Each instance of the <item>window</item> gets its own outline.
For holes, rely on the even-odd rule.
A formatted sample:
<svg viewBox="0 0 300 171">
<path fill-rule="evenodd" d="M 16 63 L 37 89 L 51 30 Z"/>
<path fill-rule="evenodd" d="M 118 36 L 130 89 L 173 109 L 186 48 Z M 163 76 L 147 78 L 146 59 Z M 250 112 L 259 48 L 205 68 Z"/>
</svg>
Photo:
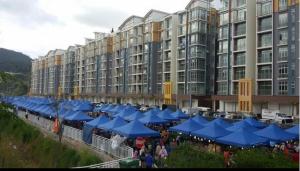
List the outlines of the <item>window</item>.
<svg viewBox="0 0 300 171">
<path fill-rule="evenodd" d="M 178 84 L 178 94 L 184 94 L 184 90 L 185 90 L 184 84 Z"/>
<path fill-rule="evenodd" d="M 182 61 L 178 61 L 178 70 L 180 71 L 181 70 L 185 70 L 185 60 L 180 60 Z"/>
<path fill-rule="evenodd" d="M 178 82 L 184 82 L 185 80 L 185 73 L 183 72 L 179 72 L 178 75 Z"/>
<path fill-rule="evenodd" d="M 191 57 L 196 57 L 205 58 L 206 56 L 206 49 L 204 47 L 200 46 L 194 46 L 190 48 Z"/>
<path fill-rule="evenodd" d="M 166 41 L 165 44 L 165 46 L 166 44 L 165 49 L 170 49 L 171 47 L 171 41 L 169 40 L 170 41 Z"/>
<path fill-rule="evenodd" d="M 272 46 L 272 34 L 264 34 L 260 36 L 259 39 L 259 46 L 260 44 L 259 48 L 260 47 Z"/>
<path fill-rule="evenodd" d="M 241 9 L 243 10 L 234 11 L 233 15 L 234 13 L 234 21 L 236 22 L 245 21 L 246 19 L 246 9 Z"/>
<path fill-rule="evenodd" d="M 194 35 L 191 35 L 190 39 L 192 40 L 190 40 L 191 44 L 197 44 L 198 42 L 198 35 L 196 34 L 192 34 Z"/>
<path fill-rule="evenodd" d="M 179 29 L 178 34 L 180 35 L 184 35 L 186 32 L 186 26 L 180 26 Z"/>
<path fill-rule="evenodd" d="M 192 22 L 191 25 L 191 31 L 190 29 L 191 33 L 193 33 L 198 31 L 198 22 L 196 21 L 197 22 Z"/>
<path fill-rule="evenodd" d="M 219 31 L 219 39 L 227 39 L 228 37 L 228 27 L 227 26 L 225 27 L 221 27 Z"/>
<path fill-rule="evenodd" d="M 191 59 L 190 71 L 191 70 L 205 69 L 205 60 L 200 58 L 196 58 L 198 59 Z"/>
<path fill-rule="evenodd" d="M 234 80 L 238 80 L 246 78 L 245 77 L 245 68 L 243 67 L 237 67 L 239 68 L 234 68 Z"/>
<path fill-rule="evenodd" d="M 271 95 L 272 93 L 272 82 L 270 81 L 264 81 L 262 82 L 258 82 L 258 95 Z"/>
<path fill-rule="evenodd" d="M 165 65 L 164 72 L 170 72 L 171 68 L 171 63 L 170 62 L 166 62 Z"/>
<path fill-rule="evenodd" d="M 184 59 L 185 57 L 185 49 L 181 49 L 183 50 L 179 50 L 179 54 L 178 59 Z"/>
<path fill-rule="evenodd" d="M 163 60 L 171 60 L 171 51 L 169 51 L 165 53 L 165 59 Z"/>
<path fill-rule="evenodd" d="M 179 23 L 182 24 L 186 24 L 186 15 L 185 14 L 181 14 L 179 17 Z"/>
<path fill-rule="evenodd" d="M 244 23 L 240 24 L 237 24 L 235 28 L 236 29 L 235 32 L 235 36 L 243 35 L 246 34 L 246 24 Z"/>
<path fill-rule="evenodd" d="M 278 74 L 279 72 L 278 78 L 287 78 L 288 76 L 288 67 L 287 63 L 281 63 L 279 64 L 278 65 Z"/>
<path fill-rule="evenodd" d="M 288 52 L 288 48 L 286 47 L 281 47 L 280 46 L 279 51 L 278 61 L 287 61 Z"/>
<path fill-rule="evenodd" d="M 279 10 L 286 10 L 287 8 L 288 2 L 287 1 L 289 0 L 279 0 Z"/>
<path fill-rule="evenodd" d="M 266 3 L 261 4 L 263 5 L 258 6 L 258 12 L 259 16 L 262 16 L 267 15 L 272 13 L 272 3 L 270 2 Z"/>
<path fill-rule="evenodd" d="M 272 29 L 272 17 L 267 17 L 269 18 L 264 18 L 259 21 L 259 31 L 263 31 Z"/>
<path fill-rule="evenodd" d="M 220 95 L 225 95 L 227 92 L 227 82 L 220 82 L 222 83 L 217 83 L 217 94 Z"/>
<path fill-rule="evenodd" d="M 166 73 L 165 76 L 165 82 L 171 81 L 170 80 L 170 73 Z"/>
<path fill-rule="evenodd" d="M 223 69 L 218 69 L 217 75 L 217 79 L 218 81 L 222 81 L 227 80 L 228 76 L 228 72 L 227 68 L 221 68 Z"/>
<path fill-rule="evenodd" d="M 223 14 L 220 14 L 220 25 L 224 25 L 229 23 L 229 14 L 227 13 Z"/>
<path fill-rule="evenodd" d="M 272 77 L 272 66 L 270 65 L 266 65 L 264 66 L 258 66 L 258 79 L 271 79 Z"/>
<path fill-rule="evenodd" d="M 279 27 L 283 27 L 287 26 L 288 22 L 288 14 L 286 13 L 282 13 L 284 14 L 279 14 Z"/>
<path fill-rule="evenodd" d="M 227 59 L 227 54 L 223 55 L 220 55 L 218 59 L 218 67 L 227 67 L 228 64 Z"/>
<path fill-rule="evenodd" d="M 286 29 L 285 30 L 281 30 L 279 33 L 279 44 L 287 44 L 288 37 L 288 33 Z"/>
<path fill-rule="evenodd" d="M 247 39 L 243 38 L 241 39 L 237 39 L 235 49 L 236 51 L 245 50 L 246 42 L 245 40 Z"/>
<path fill-rule="evenodd" d="M 287 95 L 288 93 L 288 83 L 285 79 L 285 81 L 279 81 L 279 88 L 278 86 L 279 90 L 279 95 Z"/>
<path fill-rule="evenodd" d="M 239 53 L 235 55 L 235 57 L 234 64 L 237 65 L 245 65 L 245 53 Z"/>
<path fill-rule="evenodd" d="M 265 63 L 272 62 L 272 50 L 263 50 L 265 51 L 260 51 L 259 54 L 258 59 L 258 63 Z"/>
<path fill-rule="evenodd" d="M 197 9 L 193 9 L 190 14 L 190 19 L 192 20 L 197 19 L 198 15 L 198 10 Z"/>
</svg>

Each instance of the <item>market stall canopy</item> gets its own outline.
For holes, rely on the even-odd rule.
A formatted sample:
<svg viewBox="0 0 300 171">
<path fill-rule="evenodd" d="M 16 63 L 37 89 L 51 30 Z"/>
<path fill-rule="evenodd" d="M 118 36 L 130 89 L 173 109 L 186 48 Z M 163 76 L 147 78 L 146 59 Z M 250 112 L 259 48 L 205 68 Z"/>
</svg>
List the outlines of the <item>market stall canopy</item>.
<svg viewBox="0 0 300 171">
<path fill-rule="evenodd" d="M 248 128 L 242 128 L 237 131 L 223 137 L 218 138 L 217 137 L 216 142 L 223 144 L 230 145 L 232 146 L 245 148 L 255 146 L 262 145 L 266 145 L 268 144 L 268 140 L 269 139 L 258 136 L 251 132 L 246 129 Z"/>
<path fill-rule="evenodd" d="M 190 117 L 184 113 L 179 109 L 176 109 L 178 110 L 170 115 L 174 117 L 174 118 L 181 119 L 187 119 Z"/>
<path fill-rule="evenodd" d="M 173 112 L 173 111 L 167 108 L 167 109 L 164 110 L 157 114 L 159 117 L 165 120 L 173 121 L 177 121 L 181 119 L 176 118 L 171 115 Z"/>
<path fill-rule="evenodd" d="M 279 127 L 275 124 L 272 124 L 267 127 L 258 131 L 257 131 L 253 133 L 255 134 L 262 137 L 267 138 L 275 142 L 282 142 L 295 139 L 296 137 L 296 136 L 287 132 Z"/>
<path fill-rule="evenodd" d="M 234 126 L 230 123 L 229 123 L 223 119 L 221 118 L 216 118 L 218 119 L 213 119 L 215 120 L 208 122 L 210 123 L 205 124 L 205 126 L 207 126 L 211 125 L 215 123 L 217 123 L 221 126 L 225 128 L 227 128 L 231 126 Z"/>
<path fill-rule="evenodd" d="M 199 115 L 198 115 L 194 117 L 193 116 L 192 120 L 199 123 L 199 124 L 204 125 L 210 122 L 208 121 L 203 117 Z"/>
<path fill-rule="evenodd" d="M 120 135 L 124 136 L 128 138 L 146 137 L 158 137 L 160 136 L 159 132 L 153 130 L 149 128 L 144 126 L 143 124 L 136 120 L 134 121 L 132 121 L 132 122 L 120 127 L 112 129 L 112 132 L 114 132 Z"/>
<path fill-rule="evenodd" d="M 117 117 L 112 120 L 104 124 L 98 125 L 97 128 L 102 129 L 108 131 L 112 130 L 111 129 L 126 125 L 128 123 L 125 120 L 120 117 Z"/>
<path fill-rule="evenodd" d="M 204 127 L 200 124 L 191 119 L 188 120 L 176 126 L 172 127 L 169 128 L 169 131 L 172 131 L 187 134 L 185 135 L 190 135 L 191 133 L 192 132 L 203 128 Z"/>
<path fill-rule="evenodd" d="M 132 121 L 140 119 L 146 116 L 142 113 L 143 112 L 137 111 L 133 113 L 133 114 L 126 117 L 125 116 L 125 120 Z"/>
<path fill-rule="evenodd" d="M 104 124 L 110 121 L 111 120 L 107 117 L 103 115 L 101 116 L 100 116 L 93 120 L 86 123 L 85 124 L 91 127 L 95 128 L 99 125 Z"/>
<path fill-rule="evenodd" d="M 253 118 L 247 118 L 243 120 L 238 122 L 234 123 L 234 125 L 237 124 L 241 124 L 239 123 L 245 122 L 249 124 L 250 126 L 258 128 L 265 128 L 267 125 L 261 122 L 260 122 Z"/>
<path fill-rule="evenodd" d="M 94 119 L 94 118 L 91 117 L 80 111 L 75 112 L 73 115 L 70 115 L 66 117 L 65 116 L 65 120 L 72 121 L 90 121 Z"/>
<path fill-rule="evenodd" d="M 222 137 L 228 135 L 232 133 L 232 132 L 227 130 L 222 127 L 217 123 L 214 123 L 210 125 L 199 130 L 191 132 L 191 135 L 195 136 L 212 140 L 216 140 L 216 138 Z"/>
<path fill-rule="evenodd" d="M 247 123 L 249 122 L 240 122 L 233 125 L 233 126 L 225 128 L 228 129 L 226 130 L 233 132 L 240 129 L 241 128 L 247 128 L 248 131 L 253 132 L 258 131 L 259 129 L 250 125 L 250 124 Z"/>
<path fill-rule="evenodd" d="M 297 124 L 297 125 L 291 128 L 284 130 L 287 132 L 298 136 L 299 138 L 299 124 Z"/>
<path fill-rule="evenodd" d="M 170 122 L 168 121 L 163 119 L 157 116 L 154 111 L 149 111 L 146 113 L 148 113 L 147 115 L 143 114 L 145 115 L 143 118 L 139 119 L 140 122 L 144 124 L 164 124 Z"/>
<path fill-rule="evenodd" d="M 112 117 L 117 117 L 118 116 L 124 119 L 125 118 L 128 116 L 129 116 L 136 112 L 136 109 L 135 108 L 130 106 L 131 107 L 127 107 L 123 109 L 115 115 Z"/>
</svg>

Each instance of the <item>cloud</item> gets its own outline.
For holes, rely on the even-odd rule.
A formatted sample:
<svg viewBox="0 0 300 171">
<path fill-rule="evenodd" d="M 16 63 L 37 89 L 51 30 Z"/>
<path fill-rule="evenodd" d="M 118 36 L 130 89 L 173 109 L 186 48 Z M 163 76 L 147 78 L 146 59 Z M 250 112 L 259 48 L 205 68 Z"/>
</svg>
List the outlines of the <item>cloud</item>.
<svg viewBox="0 0 300 171">
<path fill-rule="evenodd" d="M 0 14 L 2 14 L 2 16 L 9 17 L 6 19 L 9 19 L 19 24 L 23 27 L 32 27 L 43 24 L 50 23 L 58 23 L 58 19 L 57 17 L 46 12 L 39 7 L 39 1 L 37 0 L 0 0 Z"/>
<path fill-rule="evenodd" d="M 124 20 L 126 20 L 126 18 L 130 16 L 130 14 L 122 11 L 110 8 L 89 8 L 82 12 L 82 13 L 75 16 L 75 20 L 83 24 L 85 24 L 89 26 L 96 27 L 108 28 L 109 29 L 115 27 L 113 28 L 119 27 Z"/>
</svg>

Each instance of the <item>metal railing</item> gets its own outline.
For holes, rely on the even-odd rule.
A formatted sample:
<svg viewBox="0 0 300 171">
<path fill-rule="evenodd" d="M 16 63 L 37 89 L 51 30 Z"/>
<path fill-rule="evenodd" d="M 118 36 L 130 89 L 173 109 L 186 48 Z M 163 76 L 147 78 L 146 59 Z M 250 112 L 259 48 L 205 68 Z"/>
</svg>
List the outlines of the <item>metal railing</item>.
<svg viewBox="0 0 300 171">
<path fill-rule="evenodd" d="M 115 157 L 120 158 L 125 158 L 132 157 L 133 155 L 133 149 L 130 147 L 126 146 L 122 144 L 114 149 L 112 147 L 112 140 L 106 138 L 93 134 L 92 141 L 92 142 L 91 146 L 97 149 L 105 152 Z"/>
<path fill-rule="evenodd" d="M 82 130 L 81 130 L 74 128 L 73 128 L 69 126 L 63 125 L 63 136 L 77 141 L 82 142 Z"/>
<path fill-rule="evenodd" d="M 120 168 L 119 162 L 123 160 L 129 159 L 131 158 L 122 158 L 124 159 L 120 159 L 106 162 L 98 164 L 86 166 L 80 167 L 73 167 L 76 168 Z"/>
</svg>

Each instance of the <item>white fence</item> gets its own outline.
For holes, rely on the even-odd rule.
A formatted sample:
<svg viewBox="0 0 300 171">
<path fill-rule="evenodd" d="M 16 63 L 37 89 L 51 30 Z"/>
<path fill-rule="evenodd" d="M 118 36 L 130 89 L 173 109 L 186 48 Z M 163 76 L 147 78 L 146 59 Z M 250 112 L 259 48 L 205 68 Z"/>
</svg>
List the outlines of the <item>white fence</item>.
<svg viewBox="0 0 300 171">
<path fill-rule="evenodd" d="M 131 159 L 129 158 L 122 158 L 124 159 L 120 159 L 111 161 L 98 164 L 86 166 L 80 167 L 73 167 L 76 168 L 120 168 L 119 162 L 122 160 Z"/>
<path fill-rule="evenodd" d="M 122 144 L 114 149 L 112 147 L 112 140 L 106 138 L 93 134 L 92 141 L 92 142 L 91 146 L 97 149 L 105 152 L 118 158 L 125 158 L 132 157 L 133 155 L 133 149 L 127 146 L 123 145 Z"/>
<path fill-rule="evenodd" d="M 90 166 L 86 166 L 86 167 L 91 168 L 95 167 L 96 168 L 118 168 L 119 166 L 119 160 L 124 160 L 124 159 L 131 158 L 133 155 L 133 149 L 130 147 L 126 146 L 122 144 L 116 148 L 112 148 L 112 140 L 93 134 L 92 139 L 92 144 L 89 146 L 99 151 L 102 151 L 110 155 L 119 159 L 117 160 L 112 161 Z M 46 119 L 45 118 L 36 116 L 28 113 L 28 119 L 32 124 L 36 126 L 44 129 L 50 132 L 52 131 L 53 123 L 53 121 Z M 83 143 L 82 138 L 83 131 L 69 126 L 63 125 L 63 136 L 70 139 Z M 25 118 L 26 112 L 20 111 L 18 111 L 18 116 L 22 118 Z"/>
</svg>

